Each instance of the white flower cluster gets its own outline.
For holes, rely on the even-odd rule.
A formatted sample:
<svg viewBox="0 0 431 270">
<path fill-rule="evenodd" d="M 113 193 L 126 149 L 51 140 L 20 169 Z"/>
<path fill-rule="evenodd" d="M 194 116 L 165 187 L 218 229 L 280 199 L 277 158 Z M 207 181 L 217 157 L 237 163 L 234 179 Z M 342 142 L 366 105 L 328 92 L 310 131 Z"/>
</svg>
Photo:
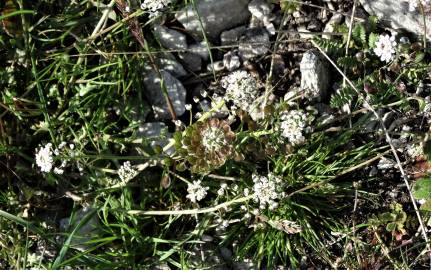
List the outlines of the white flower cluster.
<svg viewBox="0 0 431 270">
<path fill-rule="evenodd" d="M 169 5 L 172 1 L 173 0 L 144 0 L 141 4 L 141 9 L 146 10 L 148 10 L 150 13 L 150 17 L 153 17 L 158 15 L 160 10 Z"/>
<path fill-rule="evenodd" d="M 118 170 L 118 175 L 122 182 L 127 182 L 135 177 L 138 173 L 133 167 L 129 161 L 127 161 L 123 163 L 123 164 Z"/>
<path fill-rule="evenodd" d="M 305 142 L 304 133 L 309 129 L 307 126 L 307 115 L 301 110 L 293 110 L 286 112 L 281 115 L 281 122 L 280 124 L 281 136 L 288 139 L 291 144 L 295 145 L 299 145 Z"/>
<path fill-rule="evenodd" d="M 420 6 L 421 4 L 424 7 L 431 4 L 431 0 L 410 0 L 408 1 L 409 7 L 409 11 L 412 12 L 416 11 Z"/>
<path fill-rule="evenodd" d="M 376 41 L 374 51 L 375 54 L 380 57 L 381 61 L 389 62 L 392 58 L 395 53 L 395 48 L 397 44 L 397 43 L 394 36 L 390 36 L 386 34 L 384 35 L 380 35 L 378 40 Z"/>
<path fill-rule="evenodd" d="M 52 169 L 54 160 L 53 159 L 52 145 L 53 144 L 49 143 L 44 146 L 39 148 L 36 153 L 35 160 L 36 158 L 36 163 L 40 168 L 42 172 L 50 172 Z"/>
<path fill-rule="evenodd" d="M 188 194 L 186 197 L 191 201 L 194 203 L 203 199 L 204 199 L 207 194 L 207 189 L 208 191 L 209 187 L 203 187 L 200 180 L 196 181 L 193 181 L 193 183 L 189 183 L 188 186 L 187 190 Z"/>
<path fill-rule="evenodd" d="M 254 200 L 260 204 L 260 208 L 263 209 L 268 206 L 272 210 L 278 207 L 276 200 L 283 198 L 285 194 L 282 190 L 282 179 L 275 175 L 270 173 L 266 176 L 252 175 L 252 179 L 254 183 L 253 190 Z"/>
<path fill-rule="evenodd" d="M 216 152 L 220 150 L 220 148 L 221 148 L 227 144 L 226 137 L 224 133 L 221 129 L 214 127 L 210 127 L 208 128 L 202 132 L 202 144 L 208 152 Z"/>
<path fill-rule="evenodd" d="M 64 170 L 67 165 L 67 160 L 62 160 L 59 166 L 54 167 L 55 163 L 53 156 L 66 155 L 70 155 L 73 153 L 70 151 L 74 149 L 74 144 L 70 144 L 68 149 L 66 149 L 66 142 L 61 142 L 58 148 L 53 149 L 52 143 L 48 143 L 44 146 L 42 146 L 36 150 L 35 160 L 38 167 L 39 166 L 42 172 L 48 173 L 52 171 L 56 174 L 60 175 L 64 173 Z"/>
<path fill-rule="evenodd" d="M 258 99 L 259 93 L 257 83 L 255 79 L 246 71 L 242 70 L 238 70 L 233 72 L 226 76 L 221 80 L 221 86 L 226 89 L 226 97 L 228 100 L 232 100 L 235 105 L 247 112 L 251 113 L 255 109 L 256 105 L 255 101 Z"/>
</svg>

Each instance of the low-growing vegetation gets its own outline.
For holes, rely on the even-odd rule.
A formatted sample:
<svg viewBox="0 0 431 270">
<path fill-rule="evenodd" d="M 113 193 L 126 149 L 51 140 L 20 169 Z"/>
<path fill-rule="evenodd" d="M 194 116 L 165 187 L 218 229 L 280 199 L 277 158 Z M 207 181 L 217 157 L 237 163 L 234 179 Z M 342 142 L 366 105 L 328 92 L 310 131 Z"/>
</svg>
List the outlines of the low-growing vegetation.
<svg viewBox="0 0 431 270">
<path fill-rule="evenodd" d="M 431 195 L 429 125 L 431 120 L 430 53 L 427 34 L 419 35 L 390 28 L 372 14 L 356 17 L 362 1 L 336 1 L 337 12 L 323 1 L 275 1 L 219 0 L 227 5 L 245 5 L 247 30 L 231 44 L 223 43 L 232 27 L 220 30 L 215 39 L 203 6 L 206 2 L 216 14 L 218 2 L 207 0 L 126 0 L 36 1 L 8 0 L 0 3 L 0 90 L 0 269 L 426 269 L 430 267 L 431 252 L 428 234 L 431 223 Z M 322 27 L 290 30 L 300 18 L 311 21 L 312 14 L 323 11 L 341 15 L 344 21 L 334 24 L 331 34 Z M 430 2 L 411 0 L 408 10 L 425 20 L 429 14 Z M 184 23 L 181 13 L 189 8 L 197 19 L 194 25 Z"/>
</svg>

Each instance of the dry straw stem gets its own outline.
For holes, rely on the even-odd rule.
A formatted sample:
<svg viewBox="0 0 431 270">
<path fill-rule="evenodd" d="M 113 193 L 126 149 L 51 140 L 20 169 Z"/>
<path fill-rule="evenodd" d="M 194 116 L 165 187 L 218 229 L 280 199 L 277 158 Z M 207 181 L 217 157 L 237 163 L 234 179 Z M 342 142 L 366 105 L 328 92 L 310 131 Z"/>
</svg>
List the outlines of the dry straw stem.
<svg viewBox="0 0 431 270">
<path fill-rule="evenodd" d="M 314 40 L 311 40 L 312 44 L 320 51 L 331 64 L 340 74 L 358 95 L 363 100 L 365 107 L 373 113 L 378 120 L 384 132 L 386 140 L 389 145 L 405 184 L 407 189 L 413 206 L 418 219 L 421 232 L 426 243 L 426 249 L 430 252 L 430 246 L 428 242 L 428 238 L 422 217 L 421 216 L 415 200 L 413 196 L 409 182 L 406 174 L 401 164 L 400 159 L 392 142 L 392 140 L 380 116 L 372 106 L 368 102 L 366 97 L 356 87 L 345 74 Z M 429 255 L 431 260 L 431 252 Z"/>
<path fill-rule="evenodd" d="M 198 209 L 176 210 L 169 211 L 163 210 L 160 211 L 156 210 L 143 211 L 141 210 L 134 210 L 124 211 L 128 214 L 133 215 L 189 215 L 207 213 L 215 212 L 221 209 L 224 209 L 231 205 L 247 201 L 253 198 L 253 195 L 248 195 L 250 196 L 242 197 L 225 202 L 212 207 Z"/>
<path fill-rule="evenodd" d="M 117 211 L 121 211 L 131 215 L 146 215 L 150 216 L 159 215 L 190 215 L 206 213 L 214 212 L 231 205 L 247 201 L 253 198 L 255 195 L 251 195 L 242 197 L 216 205 L 212 207 L 198 209 L 176 210 L 147 210 L 149 211 L 141 210 L 128 210 L 116 209 Z M 338 175 L 330 178 L 328 180 L 306 186 L 289 194 L 288 197 L 290 197 L 298 193 L 320 186 L 329 182 L 343 175 L 353 171 L 369 164 L 379 159 L 389 151 L 385 152 L 371 159 L 365 161 L 358 165 L 348 169 L 342 172 Z"/>
</svg>

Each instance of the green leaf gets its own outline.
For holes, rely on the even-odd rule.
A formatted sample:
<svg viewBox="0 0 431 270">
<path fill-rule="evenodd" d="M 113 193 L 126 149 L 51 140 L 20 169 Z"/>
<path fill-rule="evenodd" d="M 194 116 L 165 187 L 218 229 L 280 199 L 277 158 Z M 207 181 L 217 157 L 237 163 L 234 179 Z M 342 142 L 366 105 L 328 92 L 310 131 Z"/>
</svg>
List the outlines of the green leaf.
<svg viewBox="0 0 431 270">
<path fill-rule="evenodd" d="M 424 179 L 417 180 L 416 183 L 414 183 L 412 190 L 414 198 L 418 200 L 422 199 L 429 200 L 431 199 L 431 178 L 422 178 Z"/>
<path fill-rule="evenodd" d="M 431 200 L 427 200 L 425 203 L 420 206 L 420 210 L 427 211 L 431 212 Z"/>
<path fill-rule="evenodd" d="M 424 59 L 425 55 L 424 53 L 418 53 L 418 55 L 417 53 L 414 61 L 416 64 L 419 63 Z"/>
<path fill-rule="evenodd" d="M 369 49 L 371 49 L 375 47 L 375 43 L 376 43 L 378 39 L 378 35 L 374 33 L 372 33 L 369 35 L 368 44 Z"/>
<path fill-rule="evenodd" d="M 390 232 L 395 230 L 397 226 L 396 227 L 396 223 L 389 223 L 386 225 L 386 229 L 389 233 Z"/>
<path fill-rule="evenodd" d="M 376 30 L 378 22 L 378 17 L 376 16 L 369 16 L 368 19 L 368 23 L 370 31 L 373 32 Z"/>
<path fill-rule="evenodd" d="M 354 28 L 352 32 L 352 37 L 355 41 L 356 43 L 362 47 L 366 44 L 366 30 L 363 24 L 357 24 Z"/>
</svg>

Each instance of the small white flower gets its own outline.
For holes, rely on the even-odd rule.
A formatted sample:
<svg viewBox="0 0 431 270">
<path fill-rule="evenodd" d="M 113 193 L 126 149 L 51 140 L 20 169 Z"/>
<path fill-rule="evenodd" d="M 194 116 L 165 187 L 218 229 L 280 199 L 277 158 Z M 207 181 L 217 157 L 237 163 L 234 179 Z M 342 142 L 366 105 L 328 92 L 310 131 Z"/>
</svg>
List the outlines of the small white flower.
<svg viewBox="0 0 431 270">
<path fill-rule="evenodd" d="M 209 127 L 202 132 L 202 144 L 207 151 L 210 152 L 216 152 L 220 150 L 223 147 L 228 144 L 225 134 L 223 130 L 216 127 Z"/>
<path fill-rule="evenodd" d="M 301 110 L 292 110 L 282 114 L 281 119 L 282 121 L 280 125 L 281 136 L 288 139 L 291 144 L 296 145 L 301 144 L 305 142 L 305 138 L 303 134 L 307 129 L 307 115 Z"/>
<path fill-rule="evenodd" d="M 270 210 L 273 210 L 277 208 L 278 207 L 278 203 L 276 202 L 272 202 L 269 207 Z"/>
<path fill-rule="evenodd" d="M 72 151 L 75 147 L 75 145 L 73 144 L 69 144 L 69 147 Z"/>
<path fill-rule="evenodd" d="M 192 109 L 192 105 L 190 104 L 186 104 L 185 107 L 185 109 L 190 111 Z"/>
<path fill-rule="evenodd" d="M 55 167 L 53 171 L 55 174 L 62 175 L 64 173 L 64 169 L 62 169 L 57 167 L 56 168 Z"/>
<path fill-rule="evenodd" d="M 244 196 L 248 196 L 249 194 L 249 189 L 247 188 L 245 188 L 243 192 Z"/>
<path fill-rule="evenodd" d="M 186 197 L 187 198 L 194 203 L 203 199 L 204 199 L 207 194 L 207 189 L 208 191 L 209 187 L 203 187 L 200 180 L 196 181 L 193 181 L 193 183 L 189 183 L 188 186 L 187 190 L 188 194 Z"/>
<path fill-rule="evenodd" d="M 221 225 L 223 228 L 227 228 L 229 225 L 229 221 L 228 220 L 224 220 Z"/>
<path fill-rule="evenodd" d="M 63 141 L 59 144 L 58 149 L 61 149 L 65 147 L 66 146 L 66 142 Z"/>
<path fill-rule="evenodd" d="M 422 199 L 418 200 L 418 202 L 421 206 L 422 205 L 426 203 L 426 200 L 425 199 Z"/>
<path fill-rule="evenodd" d="M 245 111 L 250 113 L 256 109 L 256 100 L 259 95 L 259 91 L 258 87 L 257 82 L 251 74 L 246 71 L 242 70 L 238 70 L 233 72 L 226 76 L 221 80 L 221 86 L 226 89 L 226 98 Z"/>
<path fill-rule="evenodd" d="M 174 123 L 177 127 L 181 127 L 182 125 L 182 124 L 181 120 L 175 120 Z"/>
<path fill-rule="evenodd" d="M 117 172 L 121 180 L 121 181 L 126 182 L 130 180 L 135 177 L 138 173 L 132 166 L 130 162 L 128 161 L 127 161 L 123 163 L 123 164 L 118 170 L 118 172 Z"/>
<path fill-rule="evenodd" d="M 150 11 L 151 15 L 150 13 L 150 16 L 158 15 L 157 14 L 160 10 L 164 8 L 170 4 L 172 0 L 144 0 L 141 5 L 141 9 Z"/>
<path fill-rule="evenodd" d="M 378 56 L 380 57 L 381 61 L 390 62 L 390 61 L 395 53 L 395 48 L 397 44 L 394 36 L 390 36 L 386 34 L 384 35 L 380 35 L 378 40 L 375 44 L 374 53 Z"/>
<path fill-rule="evenodd" d="M 281 191 L 282 185 L 280 185 L 281 180 L 282 179 L 270 173 L 267 177 L 263 176 L 253 175 L 252 177 L 254 184 L 253 188 L 254 196 L 254 200 L 260 203 L 260 208 L 265 209 L 267 205 L 272 209 L 278 208 L 278 204 L 275 200 L 281 199 Z"/>
<path fill-rule="evenodd" d="M 201 90 L 200 93 L 201 96 L 205 98 L 208 96 L 208 92 L 204 90 Z"/>
<path fill-rule="evenodd" d="M 195 103 L 199 103 L 200 101 L 200 100 L 196 95 L 195 97 L 194 95 L 193 100 Z"/>
<path fill-rule="evenodd" d="M 227 184 L 226 183 L 222 183 L 220 187 L 217 192 L 217 193 L 219 196 L 223 196 L 227 187 Z"/>
<path fill-rule="evenodd" d="M 128 13 L 130 13 L 130 9 L 131 11 L 130 6 L 126 6 L 125 8 L 125 12 Z"/>
<path fill-rule="evenodd" d="M 53 144 L 49 143 L 42 147 L 37 151 L 35 158 L 36 159 L 36 163 L 40 168 L 42 172 L 50 172 L 53 166 L 53 162 L 54 162 L 52 155 L 53 155 L 52 149 L 52 145 Z"/>
</svg>

